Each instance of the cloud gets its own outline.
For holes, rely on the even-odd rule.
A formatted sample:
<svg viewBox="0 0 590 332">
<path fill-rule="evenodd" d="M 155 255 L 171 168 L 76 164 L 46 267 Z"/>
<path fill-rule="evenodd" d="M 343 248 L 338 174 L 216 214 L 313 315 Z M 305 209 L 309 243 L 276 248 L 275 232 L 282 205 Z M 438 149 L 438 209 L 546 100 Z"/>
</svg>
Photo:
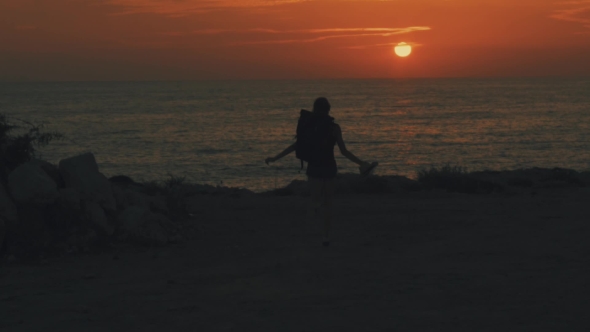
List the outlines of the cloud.
<svg viewBox="0 0 590 332">
<path fill-rule="evenodd" d="M 384 43 L 365 45 L 360 45 L 343 47 L 341 48 L 345 49 L 359 49 L 361 50 L 376 47 L 393 47 L 398 45 L 400 43 L 396 42 L 391 42 L 393 43 Z M 411 42 L 406 43 L 414 48 L 423 46 L 423 44 Z"/>
<path fill-rule="evenodd" d="M 422 26 L 414 26 L 416 27 L 394 28 L 338 28 L 306 29 L 282 30 L 258 28 L 250 29 L 207 29 L 192 31 L 193 35 L 245 34 L 268 35 L 279 35 L 286 36 L 291 35 L 291 38 L 272 39 L 236 42 L 231 45 L 247 45 L 280 44 L 305 43 L 319 42 L 330 39 L 377 36 L 386 37 L 420 31 L 427 31 L 432 29 L 430 27 Z M 170 35 L 178 35 L 175 33 L 167 33 Z"/>
<path fill-rule="evenodd" d="M 312 29 L 300 29 L 282 30 L 262 28 L 240 29 L 209 29 L 195 30 L 189 33 L 175 31 L 169 32 L 163 32 L 159 35 L 170 36 L 205 35 L 220 35 L 224 34 L 229 35 L 293 35 L 293 38 L 272 39 L 266 40 L 244 41 L 233 43 L 232 45 L 280 44 L 303 43 L 309 43 L 323 41 L 329 39 L 375 36 L 386 37 L 420 31 L 428 31 L 432 28 L 425 26 L 412 26 L 414 27 L 396 28 L 334 28 Z M 391 45 L 388 43 L 384 44 L 369 45 L 376 46 Z"/>
<path fill-rule="evenodd" d="M 169 16 L 185 16 L 189 14 L 206 12 L 217 9 L 236 8 L 248 8 L 265 7 L 304 2 L 310 0 L 105 0 L 104 4 L 116 6 L 122 9 L 115 14 L 123 15 L 149 13 L 158 14 Z"/>
<path fill-rule="evenodd" d="M 590 0 L 583 0 L 579 1 L 570 1 L 558 3 L 562 5 L 566 5 L 570 8 L 556 10 L 550 17 L 556 19 L 571 22 L 578 23 L 584 26 L 585 28 L 590 29 Z M 584 31 L 583 34 L 587 34 Z"/>
<path fill-rule="evenodd" d="M 282 30 L 260 28 L 248 29 L 206 29 L 193 31 L 193 34 L 202 34 L 206 35 L 211 34 L 239 33 L 242 34 L 257 33 L 280 34 L 299 34 L 303 33 L 312 34 L 331 33 L 348 32 L 363 32 L 377 33 L 378 35 L 385 34 L 395 34 L 426 30 L 430 30 L 430 27 L 409 27 L 405 28 L 335 28 L 313 29 L 304 29 Z"/>
<path fill-rule="evenodd" d="M 142 14 L 147 13 L 158 14 L 173 17 L 179 17 L 197 13 L 203 13 L 215 10 L 223 9 L 258 8 L 300 3 L 309 2 L 317 2 L 323 0 L 103 0 L 104 4 L 115 6 L 122 9 L 115 14 L 119 15 Z M 339 0 L 342 1 L 356 1 L 381 2 L 398 1 L 396 0 Z"/>
</svg>

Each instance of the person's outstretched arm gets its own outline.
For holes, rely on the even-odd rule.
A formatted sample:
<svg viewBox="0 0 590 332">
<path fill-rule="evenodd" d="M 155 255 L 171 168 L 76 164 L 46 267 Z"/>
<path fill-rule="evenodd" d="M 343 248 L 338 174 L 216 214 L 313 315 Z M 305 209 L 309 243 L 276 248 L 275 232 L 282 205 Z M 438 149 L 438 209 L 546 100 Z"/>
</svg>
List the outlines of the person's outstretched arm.
<svg viewBox="0 0 590 332">
<path fill-rule="evenodd" d="M 338 124 L 334 124 L 334 135 L 335 133 L 337 143 L 341 154 L 351 161 L 359 165 L 360 166 L 367 164 L 367 163 L 361 160 L 352 153 L 353 152 L 348 151 L 343 140 L 340 126 Z"/>
<path fill-rule="evenodd" d="M 275 162 L 285 156 L 296 150 L 296 142 L 274 157 L 272 157 L 266 158 L 265 163 L 268 164 L 271 162 Z"/>
</svg>

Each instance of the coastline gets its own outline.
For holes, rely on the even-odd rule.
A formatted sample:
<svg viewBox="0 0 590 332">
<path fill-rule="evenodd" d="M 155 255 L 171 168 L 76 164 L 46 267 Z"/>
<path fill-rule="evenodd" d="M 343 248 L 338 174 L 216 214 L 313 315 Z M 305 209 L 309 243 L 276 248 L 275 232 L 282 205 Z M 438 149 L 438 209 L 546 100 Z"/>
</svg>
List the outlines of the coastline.
<svg viewBox="0 0 590 332">
<path fill-rule="evenodd" d="M 491 170 L 468 172 L 458 166 L 446 166 L 439 168 L 433 168 L 419 172 L 416 180 L 404 176 L 388 175 L 383 176 L 375 175 L 364 177 L 357 174 L 346 173 L 337 175 L 335 185 L 335 195 L 352 194 L 381 194 L 436 190 L 472 194 L 487 194 L 495 192 L 512 194 L 554 188 L 583 187 L 590 186 L 590 171 L 579 171 L 561 168 L 534 168 L 498 171 Z M 305 181 L 295 180 L 285 187 L 264 192 L 261 194 L 292 195 L 307 194 Z"/>
<path fill-rule="evenodd" d="M 45 256 L 47 252 L 57 253 L 87 251 L 94 247 L 117 243 L 133 243 L 137 245 L 163 245 L 182 241 L 186 234 L 184 228 L 195 214 L 190 212 L 194 198 L 203 200 L 208 196 L 220 196 L 235 199 L 247 198 L 258 200 L 264 197 L 309 197 L 308 181 L 294 180 L 284 187 L 262 192 L 256 192 L 243 188 L 187 183 L 185 177 L 171 177 L 167 180 L 139 183 L 124 174 L 107 178 L 100 172 L 93 154 L 87 153 L 62 160 L 57 166 L 39 159 L 27 162 L 15 168 L 0 185 L 0 234 L 1 254 L 6 257 L 19 256 L 28 260 L 37 256 Z M 487 171 L 467 172 L 465 168 L 447 165 L 443 167 L 420 171 L 416 179 L 393 175 L 374 175 L 364 176 L 349 173 L 338 174 L 335 180 L 335 197 L 352 197 L 359 195 L 387 196 L 392 195 L 401 196 L 413 193 L 445 192 L 473 195 L 534 196 L 541 192 L 562 191 L 576 191 L 590 186 L 590 171 L 579 172 L 571 169 L 553 168 L 534 168 L 509 171 Z"/>
<path fill-rule="evenodd" d="M 91 328 L 114 330 L 155 329 L 226 331 L 250 329 L 295 331 L 310 330 L 336 330 L 349 331 L 395 329 L 404 330 L 510 330 L 517 325 L 523 329 L 546 330 L 585 325 L 584 305 L 590 292 L 585 275 L 590 249 L 587 244 L 590 190 L 561 175 L 547 178 L 551 170 L 532 172 L 542 179 L 530 186 L 514 185 L 503 191 L 467 194 L 438 189 L 389 192 L 385 194 L 344 192 L 336 196 L 333 245 L 327 249 L 321 246 L 320 224 L 307 219 L 305 192 L 255 194 L 226 188 L 202 187 L 203 191 L 184 200 L 189 217 L 185 222 L 194 226 L 185 240 L 164 246 L 140 246 L 118 245 L 108 251 L 51 257 L 33 264 L 14 264 L 3 267 L 0 276 L 0 287 L 6 291 L 0 300 L 9 305 L 11 316 L 0 325 L 7 331 L 40 330 L 52 325 L 68 332 Z M 373 184 L 367 188 L 383 188 Z M 499 174 L 481 174 L 492 177 Z"/>
</svg>

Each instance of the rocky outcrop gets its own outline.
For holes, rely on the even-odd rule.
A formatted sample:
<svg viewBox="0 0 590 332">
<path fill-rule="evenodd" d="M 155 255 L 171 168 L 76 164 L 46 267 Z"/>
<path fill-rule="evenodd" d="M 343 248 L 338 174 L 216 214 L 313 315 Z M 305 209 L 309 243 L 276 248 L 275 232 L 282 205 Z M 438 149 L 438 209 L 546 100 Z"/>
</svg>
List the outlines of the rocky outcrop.
<svg viewBox="0 0 590 332">
<path fill-rule="evenodd" d="M 8 175 L 8 185 L 10 193 L 16 202 L 20 204 L 32 204 L 39 207 L 43 207 L 54 203 L 59 196 L 56 182 L 39 166 L 32 163 L 26 163 L 19 166 Z"/>
<path fill-rule="evenodd" d="M 6 226 L 15 226 L 18 222 L 18 214 L 17 209 L 14 203 L 11 199 L 1 182 L 0 185 L 0 218 L 4 219 L 5 223 L 9 225 Z"/>
<path fill-rule="evenodd" d="M 100 173 L 94 155 L 88 153 L 62 160 L 57 167 L 45 161 L 35 160 L 19 166 L 0 180 L 0 245 L 8 243 L 7 252 L 18 257 L 33 257 L 50 248 L 70 252 L 89 250 L 94 245 L 121 241 L 144 245 L 162 245 L 179 241 L 186 237 L 186 227 L 182 223 L 170 221 L 168 214 L 181 218 L 184 214 L 182 208 L 186 203 L 186 198 L 196 195 L 219 194 L 222 189 L 209 186 L 194 185 L 174 186 L 156 184 L 148 185 L 137 183 L 127 176 L 119 176 L 108 179 Z"/>
<path fill-rule="evenodd" d="M 169 214 L 169 209 L 166 202 L 166 197 L 165 197 L 161 195 L 157 195 L 155 196 L 151 196 L 149 201 L 149 205 L 150 209 L 152 212 L 167 215 Z"/>
<path fill-rule="evenodd" d="M 4 221 L 2 217 L 0 217 L 0 252 L 1 254 L 4 243 L 5 237 L 7 231 L 6 227 L 6 223 Z"/>
<path fill-rule="evenodd" d="M 113 188 L 113 192 L 117 205 L 118 210 L 124 210 L 132 206 L 136 206 L 148 209 L 153 212 L 167 215 L 169 211 L 166 201 L 166 197 L 160 195 L 150 196 L 139 191 L 135 188 L 123 187 L 114 184 Z"/>
<path fill-rule="evenodd" d="M 56 184 L 57 184 L 58 188 L 63 188 L 64 186 L 64 182 L 57 166 L 46 161 L 38 159 L 34 159 L 30 161 L 30 163 L 39 167 L 52 179 L 53 179 Z"/>
<path fill-rule="evenodd" d="M 79 192 L 74 188 L 63 188 L 58 190 L 58 194 L 59 192 L 58 202 L 61 206 L 67 209 L 75 210 L 76 211 L 81 209 L 81 198 Z"/>
<path fill-rule="evenodd" d="M 95 230 L 91 229 L 86 229 L 84 230 L 77 230 L 72 232 L 69 236 L 66 241 L 66 245 L 70 246 L 70 251 L 74 252 L 80 250 L 85 251 L 89 249 L 93 244 L 97 242 L 98 236 Z"/>
<path fill-rule="evenodd" d="M 149 209 L 149 203 L 150 197 L 147 195 L 128 188 L 122 188 L 117 186 L 113 186 L 113 191 L 117 206 L 119 210 L 124 210 L 132 206 L 136 206 L 144 208 Z"/>
<path fill-rule="evenodd" d="M 133 242 L 137 242 L 143 244 L 165 245 L 168 241 L 168 236 L 166 231 L 160 223 L 168 221 L 166 217 L 162 215 L 158 215 L 151 212 L 146 208 L 138 206 L 131 206 L 124 210 L 119 217 L 120 229 L 120 238 L 124 240 L 129 240 Z"/>
<path fill-rule="evenodd" d="M 98 203 L 93 202 L 85 203 L 85 209 L 86 215 L 89 221 L 93 228 L 97 230 L 99 234 L 109 236 L 113 235 L 114 231 L 113 226 L 109 222 L 104 210 Z"/>
<path fill-rule="evenodd" d="M 117 207 L 113 193 L 111 184 L 108 180 L 99 170 L 94 155 L 90 153 L 80 155 L 62 160 L 59 162 L 59 170 L 62 177 L 67 188 L 75 188 L 80 194 L 82 199 L 86 201 L 99 203 L 102 208 L 108 211 L 115 211 Z"/>
</svg>

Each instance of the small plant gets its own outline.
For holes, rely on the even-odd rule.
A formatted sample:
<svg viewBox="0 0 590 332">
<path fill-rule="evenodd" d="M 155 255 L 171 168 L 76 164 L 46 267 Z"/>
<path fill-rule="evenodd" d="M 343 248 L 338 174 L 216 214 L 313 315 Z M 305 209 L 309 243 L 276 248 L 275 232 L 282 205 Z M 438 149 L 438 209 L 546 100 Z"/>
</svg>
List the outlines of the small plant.
<svg viewBox="0 0 590 332">
<path fill-rule="evenodd" d="M 443 176 L 448 177 L 460 176 L 468 174 L 467 168 L 458 165 L 454 166 L 447 164 L 439 169 L 435 167 L 431 167 L 430 169 L 425 169 L 418 171 L 418 181 L 421 182 L 427 181 L 430 178 Z"/>
<path fill-rule="evenodd" d="M 499 185 L 491 182 L 480 180 L 469 174 L 466 167 L 458 166 L 452 166 L 448 164 L 440 168 L 433 167 L 427 170 L 422 170 L 418 171 L 417 181 L 429 189 L 445 189 L 452 192 L 470 193 L 489 192 L 496 190 L 496 189 L 501 190 Z"/>
<path fill-rule="evenodd" d="M 164 183 L 165 186 L 170 189 L 174 187 L 182 185 L 185 181 L 186 180 L 186 176 L 175 176 L 171 174 L 169 174 L 168 173 L 169 179 L 165 180 Z"/>
<path fill-rule="evenodd" d="M 169 190 L 168 189 L 165 185 L 160 182 L 155 180 L 153 180 L 146 182 L 142 182 L 142 190 L 145 194 L 152 195 L 162 194 L 163 195 L 167 195 Z"/>
<path fill-rule="evenodd" d="M 540 181 L 544 182 L 555 181 L 565 182 L 569 184 L 578 186 L 582 187 L 586 185 L 580 178 L 580 174 L 574 170 L 555 168 L 551 170 L 550 174 Z"/>
</svg>

